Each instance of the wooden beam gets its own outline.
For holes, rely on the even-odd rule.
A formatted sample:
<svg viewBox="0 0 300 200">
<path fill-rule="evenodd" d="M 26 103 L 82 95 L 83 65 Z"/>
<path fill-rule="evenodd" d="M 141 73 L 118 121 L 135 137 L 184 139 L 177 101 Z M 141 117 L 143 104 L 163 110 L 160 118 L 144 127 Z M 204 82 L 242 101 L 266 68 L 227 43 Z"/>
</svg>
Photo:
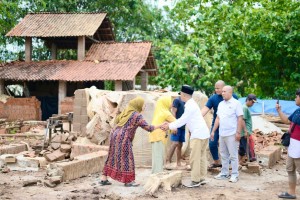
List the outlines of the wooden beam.
<svg viewBox="0 0 300 200">
<path fill-rule="evenodd" d="M 54 43 L 52 43 L 51 46 L 51 58 L 52 60 L 56 60 L 57 58 L 57 45 Z"/>
<path fill-rule="evenodd" d="M 4 94 L 5 90 L 4 84 L 4 80 L 0 79 L 0 95 Z"/>
<path fill-rule="evenodd" d="M 59 107 L 58 113 L 60 114 L 64 114 L 62 113 L 61 113 L 61 109 L 60 104 L 66 96 L 67 92 L 67 82 L 65 81 L 59 81 L 59 85 L 58 92 L 59 92 L 58 97 L 58 109 Z"/>
<path fill-rule="evenodd" d="M 32 60 L 32 38 L 30 37 L 26 37 L 25 40 L 25 61 L 28 62 Z"/>
<path fill-rule="evenodd" d="M 107 31 L 111 31 L 111 28 L 109 27 L 105 28 L 100 28 L 99 30 Z"/>
<path fill-rule="evenodd" d="M 116 80 L 115 83 L 115 91 L 122 91 L 122 81 L 118 80 Z"/>
<path fill-rule="evenodd" d="M 87 38 L 95 42 L 100 42 L 100 41 L 93 38 L 89 36 L 87 36 Z"/>
<path fill-rule="evenodd" d="M 77 59 L 80 60 L 84 60 L 85 56 L 85 36 L 79 36 L 78 39 L 77 55 Z"/>
<path fill-rule="evenodd" d="M 157 69 L 141 69 L 140 72 L 153 72 L 157 71 Z"/>
</svg>

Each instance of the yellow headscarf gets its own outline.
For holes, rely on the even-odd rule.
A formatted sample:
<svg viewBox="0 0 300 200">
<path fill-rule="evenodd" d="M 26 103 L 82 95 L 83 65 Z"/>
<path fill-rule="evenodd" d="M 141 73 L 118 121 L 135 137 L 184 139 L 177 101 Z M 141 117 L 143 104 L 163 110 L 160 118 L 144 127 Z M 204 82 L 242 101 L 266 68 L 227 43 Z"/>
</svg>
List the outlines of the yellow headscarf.
<svg viewBox="0 0 300 200">
<path fill-rule="evenodd" d="M 171 104 L 172 103 L 171 96 L 162 96 L 157 100 L 154 113 L 153 118 L 152 124 L 155 125 L 159 125 L 165 121 L 169 115 L 173 115 L 172 114 L 170 110 Z"/>
<path fill-rule="evenodd" d="M 115 124 L 118 126 L 122 126 L 126 124 L 126 123 L 129 119 L 131 117 L 132 113 L 136 111 L 137 112 L 141 112 L 143 108 L 144 103 L 144 99 L 141 97 L 139 96 L 129 101 L 129 103 L 125 109 L 117 116 L 115 120 Z"/>
<path fill-rule="evenodd" d="M 176 120 L 173 116 L 170 110 L 171 104 L 172 104 L 172 100 L 171 96 L 162 96 L 157 100 L 154 112 L 152 123 L 152 125 L 159 125 L 168 120 L 173 118 L 174 122 Z M 166 133 L 167 132 L 160 129 L 156 129 L 149 134 L 149 141 L 152 142 L 162 141 L 165 144 L 167 140 L 166 136 L 165 138 Z"/>
</svg>

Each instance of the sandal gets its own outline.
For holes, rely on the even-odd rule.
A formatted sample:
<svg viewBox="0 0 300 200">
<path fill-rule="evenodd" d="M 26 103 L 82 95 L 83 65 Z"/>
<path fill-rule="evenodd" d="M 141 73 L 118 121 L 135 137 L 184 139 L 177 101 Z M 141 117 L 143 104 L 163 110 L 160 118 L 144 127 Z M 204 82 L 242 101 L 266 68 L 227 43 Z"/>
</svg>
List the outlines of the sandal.
<svg viewBox="0 0 300 200">
<path fill-rule="evenodd" d="M 222 164 L 217 164 L 213 163 L 209 166 L 210 170 L 211 168 L 215 168 L 222 167 Z"/>
<path fill-rule="evenodd" d="M 98 183 L 103 186 L 107 185 L 111 185 L 112 183 L 107 180 L 102 180 Z"/>
<path fill-rule="evenodd" d="M 127 187 L 136 187 L 140 185 L 141 184 L 139 184 L 134 181 L 133 181 L 129 183 L 125 183 L 124 186 Z"/>
<path fill-rule="evenodd" d="M 278 196 L 279 198 L 290 199 L 296 199 L 296 196 L 294 195 L 292 195 L 287 192 L 283 192 L 279 195 Z"/>
</svg>

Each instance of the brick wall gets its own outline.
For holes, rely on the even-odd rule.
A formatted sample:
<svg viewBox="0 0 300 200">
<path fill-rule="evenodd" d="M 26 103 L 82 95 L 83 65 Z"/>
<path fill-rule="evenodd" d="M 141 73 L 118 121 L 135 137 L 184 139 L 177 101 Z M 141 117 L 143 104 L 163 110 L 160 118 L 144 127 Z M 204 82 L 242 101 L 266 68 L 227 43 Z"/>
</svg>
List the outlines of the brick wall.
<svg viewBox="0 0 300 200">
<path fill-rule="evenodd" d="M 4 103 L 0 101 L 0 118 L 7 118 L 6 113 L 4 111 L 4 106 L 5 104 Z"/>
<path fill-rule="evenodd" d="M 60 103 L 61 114 L 70 113 L 68 112 L 73 112 L 74 108 L 73 109 L 74 105 L 74 97 L 67 97 L 63 99 Z"/>
<path fill-rule="evenodd" d="M 30 97 L 32 98 L 9 98 L 6 103 L 5 102 L 2 106 L 0 102 L 0 117 L 6 118 L 9 120 L 15 120 L 19 119 L 24 120 L 41 120 L 41 105 L 39 100 L 34 97 Z"/>
</svg>

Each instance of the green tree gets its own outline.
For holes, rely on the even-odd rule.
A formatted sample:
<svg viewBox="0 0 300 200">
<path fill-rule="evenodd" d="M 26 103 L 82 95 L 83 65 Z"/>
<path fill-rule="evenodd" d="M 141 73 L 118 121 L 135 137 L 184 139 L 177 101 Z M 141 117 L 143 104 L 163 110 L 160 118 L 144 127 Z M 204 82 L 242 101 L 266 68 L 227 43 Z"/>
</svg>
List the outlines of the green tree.
<svg viewBox="0 0 300 200">
<path fill-rule="evenodd" d="M 187 0 L 178 2 L 174 9 L 170 11 L 169 15 L 172 21 L 176 21 L 177 26 L 181 33 L 180 40 L 173 41 L 167 40 L 163 40 L 159 45 L 162 50 L 159 54 L 160 75 L 156 80 L 164 85 L 170 84 L 177 89 L 181 84 L 186 83 L 190 84 L 199 89 L 205 91 L 209 94 L 213 92 L 213 87 L 215 80 L 222 79 L 228 84 L 235 86 L 235 91 L 243 96 L 248 93 L 253 92 L 262 97 L 288 98 L 293 99 L 295 90 L 299 85 L 300 78 L 299 69 L 299 45 L 300 41 L 299 36 L 299 11 L 300 7 L 298 1 L 263 1 L 259 4 L 248 1 L 210 1 L 203 1 Z M 174 70 L 174 69 L 182 70 L 180 72 Z M 170 77 L 168 81 L 165 76 Z"/>
</svg>

